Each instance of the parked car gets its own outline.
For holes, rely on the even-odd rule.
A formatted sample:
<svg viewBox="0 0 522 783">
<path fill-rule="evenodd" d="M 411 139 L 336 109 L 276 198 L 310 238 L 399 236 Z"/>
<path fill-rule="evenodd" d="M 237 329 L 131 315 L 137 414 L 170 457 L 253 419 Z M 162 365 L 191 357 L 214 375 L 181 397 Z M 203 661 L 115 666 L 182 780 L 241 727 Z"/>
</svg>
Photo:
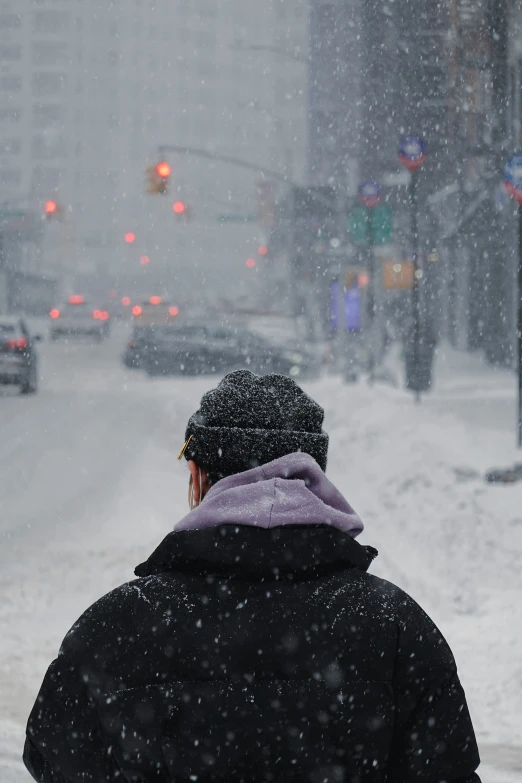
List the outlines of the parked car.
<svg viewBox="0 0 522 783">
<path fill-rule="evenodd" d="M 256 334 L 245 329 L 201 323 L 179 324 L 155 329 L 142 364 L 150 377 L 179 374 L 194 375 L 212 373 L 221 373 L 241 368 L 247 368 L 258 374 L 279 373 L 301 378 L 307 376 L 312 370 L 313 362 L 310 356 L 301 350 L 276 345 Z"/>
<path fill-rule="evenodd" d="M 153 341 L 153 334 L 154 328 L 149 326 L 135 325 L 132 330 L 131 337 L 126 347 L 122 357 L 123 364 L 130 369 L 141 369 L 144 364 L 146 354 L 150 350 L 150 346 Z"/>
<path fill-rule="evenodd" d="M 54 308 L 50 311 L 51 323 L 50 335 L 52 340 L 56 340 L 60 337 L 83 336 L 91 336 L 100 341 L 110 335 L 110 315 L 106 306 L 93 306 L 80 295 L 72 295 L 66 302 L 58 308 Z"/>
<path fill-rule="evenodd" d="M 10 384 L 19 385 L 21 394 L 33 394 L 37 392 L 38 384 L 38 357 L 35 344 L 42 338 L 38 335 L 32 335 L 24 319 L 16 316 L 0 316 L 0 384 Z"/>
</svg>

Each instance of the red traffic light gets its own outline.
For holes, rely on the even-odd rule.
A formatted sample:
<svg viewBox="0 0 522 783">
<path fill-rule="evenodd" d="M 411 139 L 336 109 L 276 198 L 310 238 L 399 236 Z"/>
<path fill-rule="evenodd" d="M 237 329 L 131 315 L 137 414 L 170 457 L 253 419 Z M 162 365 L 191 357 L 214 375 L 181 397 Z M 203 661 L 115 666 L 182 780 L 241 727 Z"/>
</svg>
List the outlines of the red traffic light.
<svg viewBox="0 0 522 783">
<path fill-rule="evenodd" d="M 52 214 L 56 213 L 58 207 L 56 202 L 51 200 L 50 200 L 45 203 L 45 211 L 47 215 L 52 215 Z"/>
<path fill-rule="evenodd" d="M 268 247 L 264 245 L 260 245 L 262 246 L 259 246 L 257 251 L 259 255 L 263 256 L 268 254 Z"/>
<path fill-rule="evenodd" d="M 179 308 L 176 306 L 173 306 L 169 307 L 169 315 L 173 317 L 177 316 L 179 313 Z"/>
<path fill-rule="evenodd" d="M 254 258 L 248 258 L 245 262 L 246 266 L 249 268 L 253 268 L 256 266 L 256 262 Z"/>
<path fill-rule="evenodd" d="M 122 306 L 130 306 L 131 302 L 131 301 L 130 297 L 126 296 L 124 296 L 123 298 L 122 296 L 121 302 Z"/>
<path fill-rule="evenodd" d="M 173 206 L 173 209 L 174 213 L 178 214 L 182 214 L 184 213 L 186 209 L 186 205 L 181 201 L 176 201 Z"/>
<path fill-rule="evenodd" d="M 152 305 L 159 305 L 162 303 L 162 299 L 160 296 L 154 295 L 149 298 L 149 303 Z"/>
<path fill-rule="evenodd" d="M 146 255 L 144 255 L 140 257 L 140 264 L 144 266 L 149 264 L 150 262 L 150 257 Z"/>
<path fill-rule="evenodd" d="M 134 233 L 130 232 L 127 232 L 125 235 L 125 242 L 129 244 L 131 244 L 135 241 L 136 237 Z"/>
<path fill-rule="evenodd" d="M 142 307 L 138 305 L 134 305 L 132 309 L 132 313 L 134 316 L 138 316 L 142 314 Z"/>
<path fill-rule="evenodd" d="M 163 161 L 158 163 L 156 167 L 156 172 L 158 176 L 164 179 L 168 178 L 171 173 L 171 166 L 167 162 Z"/>
</svg>

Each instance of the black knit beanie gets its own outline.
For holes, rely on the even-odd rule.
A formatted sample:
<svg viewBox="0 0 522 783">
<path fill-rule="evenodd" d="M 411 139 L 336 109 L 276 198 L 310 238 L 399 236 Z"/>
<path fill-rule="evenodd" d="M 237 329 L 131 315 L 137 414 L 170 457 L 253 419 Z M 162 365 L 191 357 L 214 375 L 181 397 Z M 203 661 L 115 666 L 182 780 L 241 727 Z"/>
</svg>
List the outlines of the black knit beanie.
<svg viewBox="0 0 522 783">
<path fill-rule="evenodd" d="M 289 377 L 276 374 L 258 376 L 248 370 L 237 370 L 226 375 L 216 388 L 204 394 L 198 411 L 190 417 L 185 434 L 186 441 L 193 436 L 185 452 L 185 458 L 194 460 L 214 477 L 223 477 L 247 470 L 290 453 L 301 451 L 312 456 L 324 471 L 327 463 L 328 436 L 322 429 L 324 410 L 313 400 Z"/>
</svg>

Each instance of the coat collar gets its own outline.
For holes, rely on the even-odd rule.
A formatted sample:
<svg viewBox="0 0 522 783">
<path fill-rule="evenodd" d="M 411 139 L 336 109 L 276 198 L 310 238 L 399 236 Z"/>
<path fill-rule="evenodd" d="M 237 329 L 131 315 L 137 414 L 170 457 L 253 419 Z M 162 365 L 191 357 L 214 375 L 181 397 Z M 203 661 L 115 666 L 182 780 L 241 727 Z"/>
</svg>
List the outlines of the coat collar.
<svg viewBox="0 0 522 783">
<path fill-rule="evenodd" d="M 148 576 L 171 571 L 219 575 L 235 578 L 262 580 L 299 579 L 349 568 L 366 571 L 378 552 L 374 548 L 360 545 L 349 535 L 327 525 L 299 526 L 295 525 L 266 529 L 242 525 L 222 525 L 203 529 L 170 532 L 147 560 L 136 568 L 135 572 L 138 577 Z"/>
</svg>

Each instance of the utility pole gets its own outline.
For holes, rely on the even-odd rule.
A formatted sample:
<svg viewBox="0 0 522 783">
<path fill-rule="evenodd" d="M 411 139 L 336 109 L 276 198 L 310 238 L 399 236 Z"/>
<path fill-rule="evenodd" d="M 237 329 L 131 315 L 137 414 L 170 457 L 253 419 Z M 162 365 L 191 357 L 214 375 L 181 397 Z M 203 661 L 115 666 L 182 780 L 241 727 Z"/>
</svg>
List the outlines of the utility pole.
<svg viewBox="0 0 522 783">
<path fill-rule="evenodd" d="M 412 326 L 408 348 L 407 363 L 407 388 L 414 392 L 416 401 L 419 402 L 421 392 L 428 391 L 431 385 L 431 369 L 434 346 L 433 341 L 429 336 L 429 330 L 426 324 L 421 328 L 422 315 L 420 305 L 420 285 L 423 274 L 419 264 L 418 200 L 418 171 L 426 159 L 426 149 L 423 139 L 419 136 L 411 135 L 403 138 L 400 143 L 399 150 L 399 159 L 408 169 L 411 175 L 409 190 L 413 278 L 412 283 Z M 422 352 L 420 351 L 422 337 Z"/>
<path fill-rule="evenodd" d="M 412 269 L 413 269 L 412 290 L 412 304 L 413 326 L 412 342 L 413 360 L 414 366 L 418 367 L 419 361 L 420 317 L 420 279 L 419 260 L 418 206 L 418 175 L 417 170 L 412 170 L 409 186 L 409 197 L 411 213 Z M 417 402 L 420 402 L 420 389 L 415 389 L 415 397 Z"/>
<path fill-rule="evenodd" d="M 517 329 L 516 333 L 518 380 L 518 405 L 517 428 L 517 446 L 522 449 L 522 152 L 512 156 L 507 163 L 504 174 L 504 182 L 507 192 L 514 197 L 518 204 L 518 240 L 517 279 L 518 283 L 517 298 Z"/>
<path fill-rule="evenodd" d="M 366 180 L 359 186 L 359 199 L 367 210 L 368 242 L 370 281 L 369 291 L 371 297 L 369 311 L 371 326 L 371 335 L 369 357 L 369 383 L 373 384 L 375 377 L 375 370 L 380 349 L 381 318 L 380 296 L 381 282 L 375 251 L 375 229 L 374 210 L 381 201 L 381 184 L 373 180 Z"/>
</svg>

